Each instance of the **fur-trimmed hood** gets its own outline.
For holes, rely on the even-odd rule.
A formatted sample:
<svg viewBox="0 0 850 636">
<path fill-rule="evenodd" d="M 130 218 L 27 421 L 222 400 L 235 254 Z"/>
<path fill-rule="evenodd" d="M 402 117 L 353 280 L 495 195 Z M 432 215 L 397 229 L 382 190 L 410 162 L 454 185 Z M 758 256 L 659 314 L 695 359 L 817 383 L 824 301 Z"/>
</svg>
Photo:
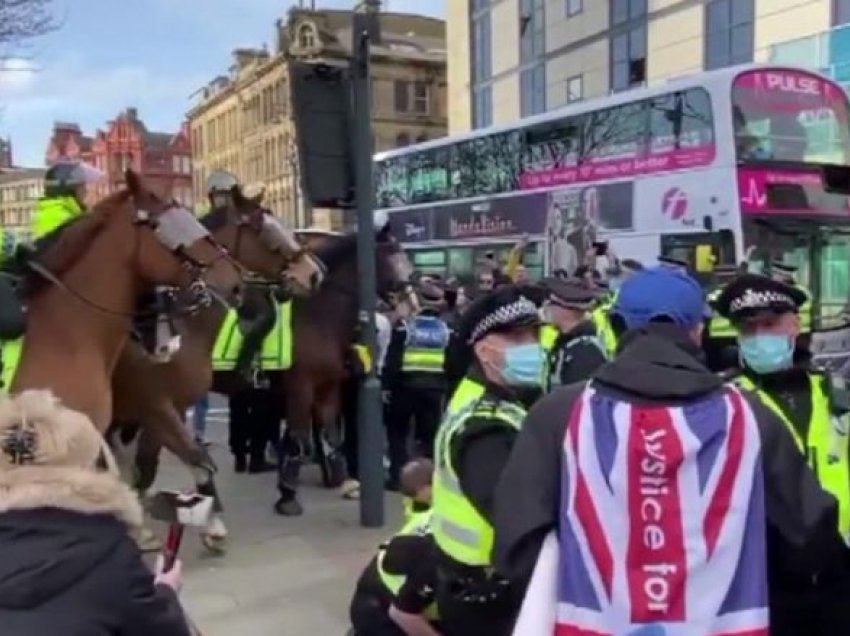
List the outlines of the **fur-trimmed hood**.
<svg viewBox="0 0 850 636">
<path fill-rule="evenodd" d="M 142 511 L 136 495 L 130 488 L 109 472 L 97 472 L 69 467 L 24 466 L 13 470 L 0 471 L 0 514 L 14 510 L 30 510 L 42 508 L 53 508 L 86 514 L 108 514 L 123 522 L 133 532 L 142 526 Z"/>
</svg>

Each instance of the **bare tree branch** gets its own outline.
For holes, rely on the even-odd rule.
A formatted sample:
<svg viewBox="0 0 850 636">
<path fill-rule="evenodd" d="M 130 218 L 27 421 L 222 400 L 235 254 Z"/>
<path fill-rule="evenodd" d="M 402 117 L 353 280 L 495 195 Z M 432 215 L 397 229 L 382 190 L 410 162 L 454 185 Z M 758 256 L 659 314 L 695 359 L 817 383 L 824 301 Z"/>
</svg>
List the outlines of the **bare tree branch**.
<svg viewBox="0 0 850 636">
<path fill-rule="evenodd" d="M 45 35 L 57 29 L 59 25 L 53 14 L 53 0 L 0 0 L 0 47 L 9 48 L 16 48 L 35 38 Z"/>
</svg>

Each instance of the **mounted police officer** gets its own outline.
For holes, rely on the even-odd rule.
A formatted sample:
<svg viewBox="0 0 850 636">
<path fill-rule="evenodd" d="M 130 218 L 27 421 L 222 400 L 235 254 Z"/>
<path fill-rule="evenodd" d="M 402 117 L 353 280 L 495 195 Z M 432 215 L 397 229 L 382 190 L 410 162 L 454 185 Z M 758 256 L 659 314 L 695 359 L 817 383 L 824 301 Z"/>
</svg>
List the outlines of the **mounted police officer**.
<svg viewBox="0 0 850 636">
<path fill-rule="evenodd" d="M 253 371 L 253 363 L 266 337 L 275 325 L 277 314 L 273 294 L 253 294 L 250 314 L 244 313 L 241 317 L 245 328 L 240 348 L 234 364 L 234 371 L 251 384 L 255 383 Z M 240 183 L 236 176 L 227 171 L 219 170 L 210 174 L 207 181 L 207 193 L 211 211 L 215 212 L 233 205 L 233 190 L 240 187 Z"/>
<path fill-rule="evenodd" d="M 84 162 L 63 159 L 49 168 L 45 176 L 45 195 L 38 201 L 32 218 L 28 240 L 40 240 L 67 222 L 77 218 L 84 213 L 87 187 L 101 179 L 105 173 Z M 0 342 L 14 340 L 23 335 L 26 328 L 26 311 L 16 292 L 12 278 L 19 272 L 9 271 L 17 268 L 14 257 L 19 254 L 19 250 L 29 245 L 21 232 L 0 226 Z"/>
<path fill-rule="evenodd" d="M 444 317 L 445 295 L 443 290 L 437 283 L 425 280 L 419 284 L 418 295 L 421 309 L 415 317 L 397 323 L 393 331 L 382 374 L 384 391 L 389 392 L 387 431 L 390 464 L 388 485 L 392 490 L 397 488 L 400 470 L 408 461 L 408 440 L 412 421 L 421 453 L 429 457 L 433 450 L 434 437 L 441 418 L 446 392 L 445 368 L 446 352 L 452 332 Z"/>
<path fill-rule="evenodd" d="M 766 408 L 773 412 L 793 439 L 823 488 L 835 498 L 838 504 L 837 532 L 850 539 L 850 464 L 847 429 L 849 405 L 841 393 L 833 391 L 831 378 L 811 369 L 809 351 L 799 343 L 803 332 L 800 311 L 809 301 L 804 291 L 777 279 L 753 274 L 745 274 L 726 285 L 717 301 L 717 311 L 731 322 L 737 333 L 740 356 L 740 371 L 733 381 L 743 388 L 753 391 Z M 802 577 L 779 565 L 774 574 L 782 578 L 782 585 L 772 593 L 795 612 L 799 633 L 824 634 L 850 633 L 850 619 L 845 603 L 849 593 L 847 568 L 837 568 L 813 577 Z"/>
<path fill-rule="evenodd" d="M 447 636 L 482 634 L 497 636 L 510 633 L 517 602 L 516 595 L 505 579 L 493 571 L 491 557 L 493 543 L 492 504 L 497 482 L 528 408 L 540 394 L 544 367 L 543 352 L 538 340 L 539 320 L 538 308 L 516 286 L 506 285 L 478 299 L 463 316 L 461 330 L 474 353 L 474 362 L 450 403 L 438 432 L 434 454 L 435 467 L 432 518 L 434 539 L 439 550 L 438 566 L 440 571 L 437 597 L 443 635 Z"/>
<path fill-rule="evenodd" d="M 31 232 L 33 241 L 40 239 L 65 223 L 82 215 L 86 209 L 87 187 L 106 176 L 103 172 L 87 163 L 79 161 L 63 160 L 50 167 L 45 174 L 45 194 L 38 202 L 32 220 Z"/>
<path fill-rule="evenodd" d="M 546 389 L 550 390 L 558 386 L 589 379 L 606 360 L 605 347 L 597 334 L 595 325 L 588 317 L 588 312 L 597 295 L 578 279 L 546 278 L 540 284 L 547 294 L 542 308 L 544 324 L 541 330 L 541 341 L 547 356 L 547 368 Z"/>
</svg>

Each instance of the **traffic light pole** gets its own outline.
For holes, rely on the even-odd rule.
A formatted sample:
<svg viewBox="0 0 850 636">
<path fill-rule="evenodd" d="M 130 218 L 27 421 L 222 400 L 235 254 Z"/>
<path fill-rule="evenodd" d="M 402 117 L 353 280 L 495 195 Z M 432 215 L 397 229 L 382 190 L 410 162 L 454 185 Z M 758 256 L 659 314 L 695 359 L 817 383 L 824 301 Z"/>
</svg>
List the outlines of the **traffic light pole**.
<svg viewBox="0 0 850 636">
<path fill-rule="evenodd" d="M 356 204 L 358 233 L 359 315 L 361 342 L 368 347 L 373 363 L 360 387 L 358 405 L 358 449 L 360 488 L 360 522 L 363 527 L 382 527 L 384 523 L 384 478 L 383 455 L 384 441 L 381 399 L 381 386 L 376 374 L 376 328 L 375 323 L 376 297 L 374 198 L 372 176 L 372 148 L 370 59 L 370 39 L 362 21 L 362 14 L 354 13 L 352 70 L 354 162 L 356 182 Z"/>
</svg>

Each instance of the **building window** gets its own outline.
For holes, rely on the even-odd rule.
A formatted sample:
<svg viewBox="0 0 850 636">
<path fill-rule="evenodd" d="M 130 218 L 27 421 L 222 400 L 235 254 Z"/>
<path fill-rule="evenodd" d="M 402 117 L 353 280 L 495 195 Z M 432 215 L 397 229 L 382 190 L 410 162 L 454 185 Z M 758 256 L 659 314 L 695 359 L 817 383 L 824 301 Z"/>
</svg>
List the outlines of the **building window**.
<svg viewBox="0 0 850 636">
<path fill-rule="evenodd" d="M 397 135 L 395 143 L 397 147 L 404 147 L 410 145 L 410 137 L 406 132 L 402 132 Z"/>
<path fill-rule="evenodd" d="M 580 14 L 583 10 L 583 0 L 565 0 L 566 5 L 565 8 L 566 16 L 571 17 Z"/>
<path fill-rule="evenodd" d="M 754 0 L 714 0 L 706 6 L 705 69 L 715 69 L 752 61 L 754 52 Z"/>
<path fill-rule="evenodd" d="M 566 88 L 567 93 L 566 98 L 566 103 L 572 103 L 580 101 L 583 99 L 583 75 L 579 75 L 567 79 Z"/>
<path fill-rule="evenodd" d="M 489 85 L 476 89 L 473 94 L 473 128 L 479 128 L 489 127 L 492 123 L 493 112 L 492 95 L 492 86 Z"/>
<path fill-rule="evenodd" d="M 647 4 L 646 0 L 611 0 L 611 17 L 613 25 L 620 25 L 632 21 L 644 18 L 647 12 Z"/>
<path fill-rule="evenodd" d="M 475 85 L 492 77 L 492 44 L 491 15 L 489 11 L 474 18 L 472 24 L 472 83 Z"/>
<path fill-rule="evenodd" d="M 297 32 L 298 34 L 297 39 L 299 47 L 303 49 L 313 49 L 316 45 L 316 32 L 314 26 L 311 24 L 306 23 L 299 26 Z"/>
<path fill-rule="evenodd" d="M 423 81 L 410 82 L 403 80 L 394 80 L 394 103 L 396 112 L 401 113 L 429 114 L 430 110 L 430 87 L 428 83 Z"/>
<path fill-rule="evenodd" d="M 545 52 L 545 16 L 543 0 L 521 0 L 519 9 L 520 31 L 520 63 L 523 64 L 535 61 L 542 57 Z"/>
<path fill-rule="evenodd" d="M 625 90 L 643 84 L 646 78 L 647 35 L 646 24 L 644 23 L 615 35 L 611 41 L 613 66 L 611 82 L 612 90 L 617 91 Z"/>
<path fill-rule="evenodd" d="M 520 75 L 521 109 L 521 116 L 524 117 L 545 112 L 546 108 L 546 97 L 545 64 L 541 62 L 533 67 L 522 71 Z"/>
<path fill-rule="evenodd" d="M 850 23 L 850 0 L 833 0 L 832 25 L 837 26 Z"/>
</svg>

